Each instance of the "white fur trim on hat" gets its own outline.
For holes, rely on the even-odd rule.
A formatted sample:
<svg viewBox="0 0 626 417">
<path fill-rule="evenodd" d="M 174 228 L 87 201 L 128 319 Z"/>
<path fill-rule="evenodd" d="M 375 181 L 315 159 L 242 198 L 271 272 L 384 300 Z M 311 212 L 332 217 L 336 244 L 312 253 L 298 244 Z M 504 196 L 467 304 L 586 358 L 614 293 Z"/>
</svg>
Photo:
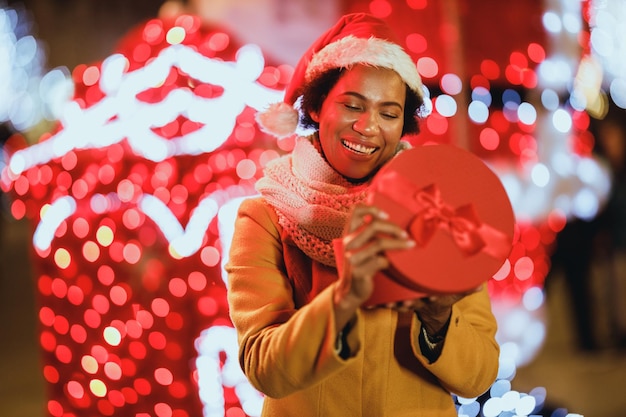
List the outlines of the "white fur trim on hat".
<svg viewBox="0 0 626 417">
<path fill-rule="evenodd" d="M 397 72 L 410 89 L 419 96 L 423 98 L 422 82 L 415 63 L 411 58 L 399 45 L 376 37 L 360 38 L 349 35 L 327 45 L 314 55 L 306 70 L 305 79 L 307 83 L 314 79 L 321 74 L 333 68 L 348 68 L 355 64 L 365 64 L 377 67 L 392 69 Z"/>
</svg>

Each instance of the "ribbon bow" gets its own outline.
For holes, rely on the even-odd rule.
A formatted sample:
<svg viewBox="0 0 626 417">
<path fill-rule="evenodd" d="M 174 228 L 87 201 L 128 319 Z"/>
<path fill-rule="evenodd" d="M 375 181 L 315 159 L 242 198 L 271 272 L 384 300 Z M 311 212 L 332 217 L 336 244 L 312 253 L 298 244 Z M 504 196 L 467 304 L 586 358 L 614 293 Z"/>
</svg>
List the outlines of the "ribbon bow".
<svg viewBox="0 0 626 417">
<path fill-rule="evenodd" d="M 473 205 L 467 204 L 455 209 L 445 203 L 441 197 L 441 193 L 438 187 L 432 184 L 417 192 L 414 197 L 421 209 L 414 217 L 407 229 L 419 246 L 426 246 L 439 228 L 449 232 L 457 247 L 467 256 L 473 255 L 481 251 L 485 244 L 478 230 L 481 224 Z"/>
<path fill-rule="evenodd" d="M 407 231 L 420 247 L 425 247 L 439 230 L 449 233 L 457 248 L 466 256 L 472 256 L 482 251 L 495 258 L 505 259 L 510 248 L 509 239 L 507 235 L 481 221 L 473 204 L 469 203 L 455 208 L 445 203 L 442 197 L 440 188 L 434 183 L 420 189 L 396 172 L 388 172 L 380 176 L 377 180 L 375 190 L 380 193 L 385 195 L 414 214 L 407 226 Z"/>
</svg>

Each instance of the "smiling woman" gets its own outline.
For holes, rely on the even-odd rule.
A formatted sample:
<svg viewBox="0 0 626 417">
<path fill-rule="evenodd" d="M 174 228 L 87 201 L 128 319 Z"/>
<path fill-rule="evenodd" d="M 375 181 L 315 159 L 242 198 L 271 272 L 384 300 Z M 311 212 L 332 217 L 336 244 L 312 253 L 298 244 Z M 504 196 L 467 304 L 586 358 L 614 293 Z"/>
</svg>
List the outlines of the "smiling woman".
<svg viewBox="0 0 626 417">
<path fill-rule="evenodd" d="M 376 290 L 374 276 L 389 266 L 388 251 L 404 251 L 416 245 L 406 230 L 393 222 L 379 207 L 365 203 L 373 175 L 409 145 L 402 136 L 418 131 L 417 118 L 424 99 L 421 80 L 413 60 L 399 47 L 387 26 L 379 19 L 363 13 L 345 16 L 315 42 L 298 63 L 282 104 L 274 105 L 257 119 L 270 132 L 282 137 L 297 132 L 294 104 L 301 97 L 301 125 L 315 130 L 310 136 L 298 136 L 292 153 L 270 162 L 256 186 L 262 197 L 245 200 L 239 211 L 227 266 L 230 314 L 238 333 L 241 365 L 252 385 L 266 395 L 262 416 L 298 415 L 302 416 L 337 415 L 356 417 L 388 415 L 457 416 L 451 392 L 470 398 L 484 393 L 497 377 L 499 347 L 495 340 L 496 325 L 485 286 L 459 294 L 431 294 L 415 299 L 408 296 L 397 303 L 372 306 L 366 304 Z"/>
</svg>

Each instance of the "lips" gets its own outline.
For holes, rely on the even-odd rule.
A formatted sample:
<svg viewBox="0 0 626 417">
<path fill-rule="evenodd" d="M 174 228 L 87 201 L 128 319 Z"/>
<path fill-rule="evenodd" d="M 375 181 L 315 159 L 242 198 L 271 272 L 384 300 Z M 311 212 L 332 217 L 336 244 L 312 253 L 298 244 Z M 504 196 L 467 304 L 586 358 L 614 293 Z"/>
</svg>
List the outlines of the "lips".
<svg viewBox="0 0 626 417">
<path fill-rule="evenodd" d="M 368 146 L 358 143 L 345 140 L 342 140 L 342 145 L 347 149 L 356 154 L 361 155 L 370 155 L 377 151 L 377 147 Z"/>
</svg>

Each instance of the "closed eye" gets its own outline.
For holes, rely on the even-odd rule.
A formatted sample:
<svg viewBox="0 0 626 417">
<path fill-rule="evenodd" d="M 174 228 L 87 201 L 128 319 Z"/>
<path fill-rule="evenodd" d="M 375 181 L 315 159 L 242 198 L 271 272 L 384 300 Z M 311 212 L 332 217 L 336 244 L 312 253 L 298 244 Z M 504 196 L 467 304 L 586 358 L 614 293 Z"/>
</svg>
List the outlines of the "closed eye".
<svg viewBox="0 0 626 417">
<path fill-rule="evenodd" d="M 348 110 L 357 111 L 361 110 L 361 107 L 359 106 L 348 103 L 346 103 L 345 102 L 344 107 L 348 109 Z"/>
</svg>

